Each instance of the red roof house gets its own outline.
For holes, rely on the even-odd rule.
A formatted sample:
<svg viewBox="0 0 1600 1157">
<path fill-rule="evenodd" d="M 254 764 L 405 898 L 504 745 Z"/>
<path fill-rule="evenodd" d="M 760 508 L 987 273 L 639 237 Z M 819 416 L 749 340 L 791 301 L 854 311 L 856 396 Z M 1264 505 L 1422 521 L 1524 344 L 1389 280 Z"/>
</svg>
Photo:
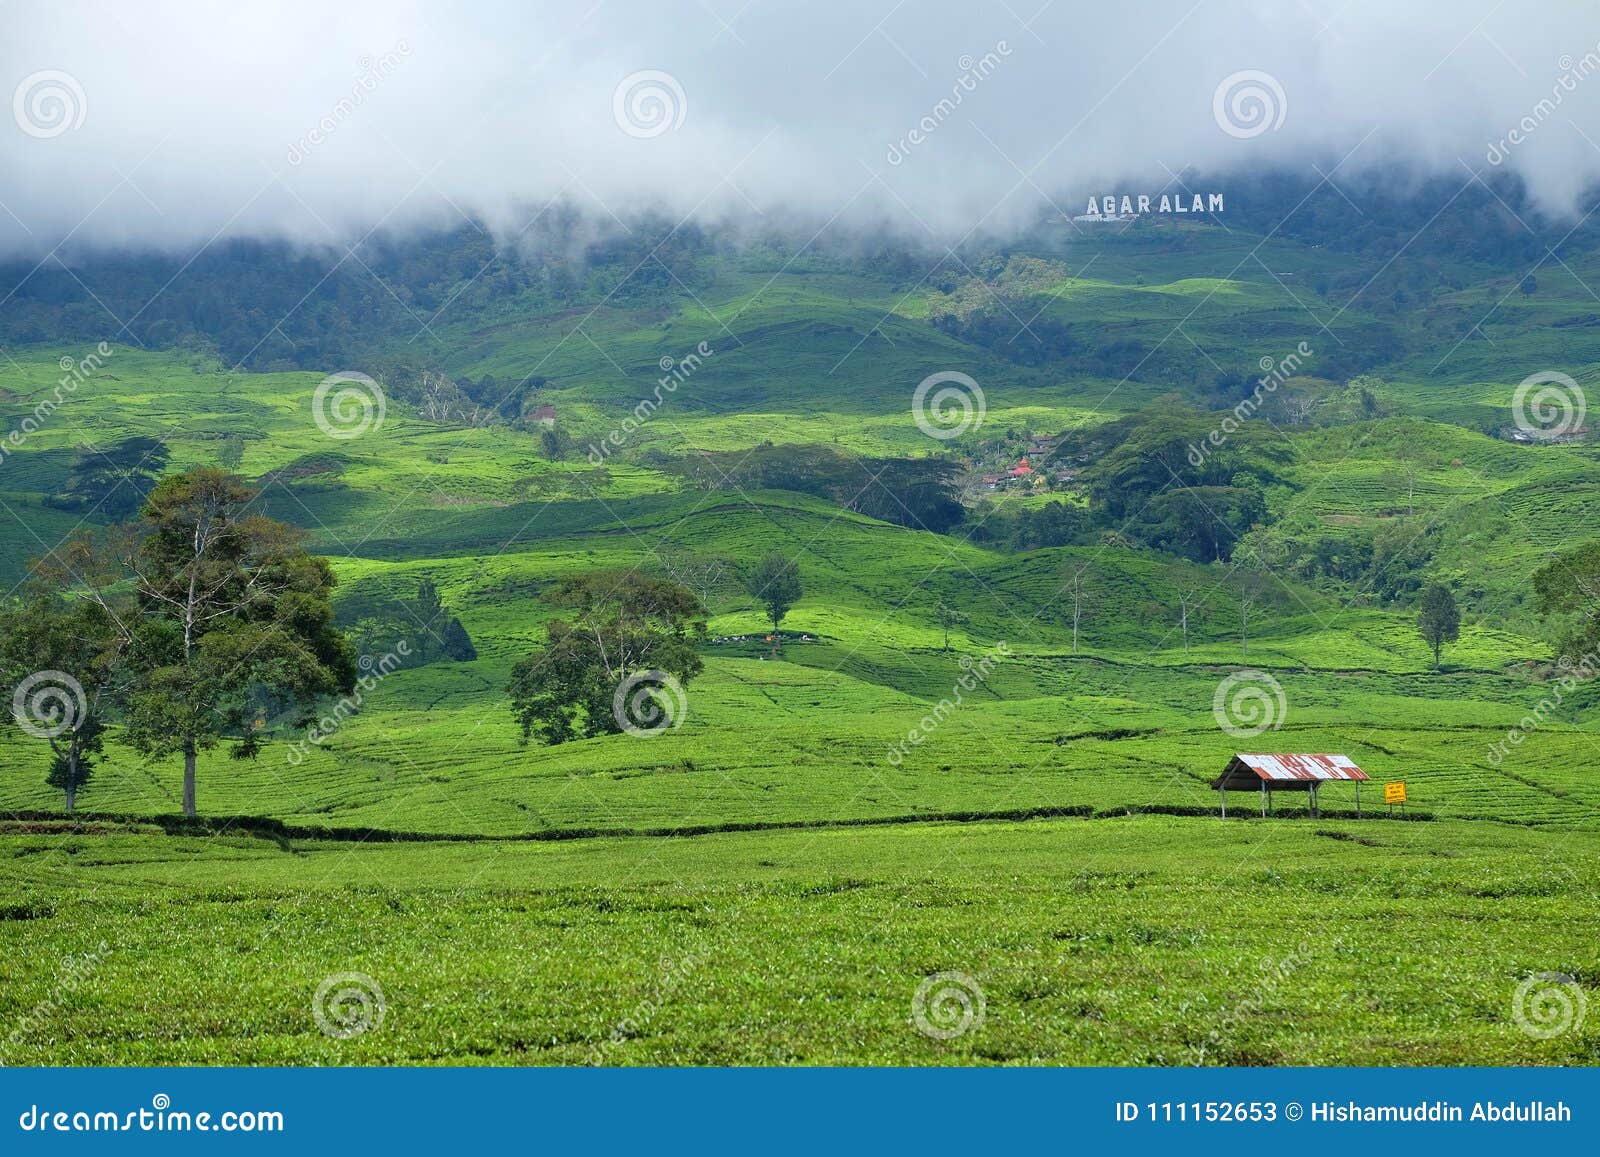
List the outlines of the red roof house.
<svg viewBox="0 0 1600 1157">
<path fill-rule="evenodd" d="M 1283 790 L 1299 790 L 1309 792 L 1309 809 L 1314 816 L 1320 812 L 1318 794 L 1321 784 L 1330 781 L 1353 781 L 1356 785 L 1356 808 L 1359 815 L 1359 784 L 1369 779 L 1368 775 L 1343 754 L 1258 754 L 1238 753 L 1233 756 L 1212 786 L 1220 795 L 1224 816 L 1226 812 L 1226 791 L 1260 791 L 1262 815 L 1267 815 L 1271 805 L 1271 793 Z"/>
</svg>

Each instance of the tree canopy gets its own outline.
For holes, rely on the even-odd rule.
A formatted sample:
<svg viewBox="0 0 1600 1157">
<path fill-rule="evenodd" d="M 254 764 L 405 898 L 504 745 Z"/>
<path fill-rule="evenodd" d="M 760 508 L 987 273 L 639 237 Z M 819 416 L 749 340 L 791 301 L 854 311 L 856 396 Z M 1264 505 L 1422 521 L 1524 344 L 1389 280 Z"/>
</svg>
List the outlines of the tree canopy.
<svg viewBox="0 0 1600 1157">
<path fill-rule="evenodd" d="M 120 688 L 129 637 L 125 624 L 107 604 L 92 598 L 69 598 L 56 591 L 37 589 L 0 615 L 0 665 L 8 686 L 15 686 L 11 717 L 20 731 L 48 742 L 52 757 L 45 782 L 64 793 L 66 811 L 73 811 L 79 790 L 87 783 L 101 754 L 107 714 Z"/>
<path fill-rule="evenodd" d="M 1536 570 L 1531 577 L 1536 602 L 1541 613 L 1564 621 L 1560 648 L 1563 656 L 1576 660 L 1600 647 L 1600 621 L 1589 613 L 1600 593 L 1600 541 L 1591 541 L 1559 555 Z"/>
<path fill-rule="evenodd" d="M 236 758 L 258 753 L 267 713 L 288 713 L 296 726 L 306 726 L 317 699 L 351 690 L 357 673 L 354 647 L 334 625 L 329 598 L 336 581 L 327 562 L 304 552 L 296 529 L 249 511 L 254 494 L 238 477 L 216 468 L 200 468 L 164 479 L 151 493 L 139 521 L 128 529 L 125 554 L 141 613 L 134 632 L 133 657 L 139 672 L 126 702 L 126 739 L 138 751 L 155 759 L 181 753 L 184 759 L 183 811 L 194 815 L 196 754 L 229 739 Z"/>
<path fill-rule="evenodd" d="M 1421 595 L 1418 628 L 1424 640 L 1433 650 L 1435 671 L 1439 668 L 1441 647 L 1445 642 L 1455 642 L 1459 638 L 1460 614 L 1453 595 L 1447 587 L 1435 583 L 1425 587 Z"/>
<path fill-rule="evenodd" d="M 760 559 L 746 575 L 746 591 L 764 607 L 775 635 L 779 630 L 783 619 L 803 594 L 802 585 L 797 565 L 780 552 L 771 552 Z"/>
<path fill-rule="evenodd" d="M 630 676 L 665 676 L 684 686 L 704 668 L 694 644 L 706 636 L 705 609 L 693 593 L 677 583 L 630 571 L 606 570 L 566 578 L 546 597 L 547 601 L 572 613 L 552 620 L 546 626 L 546 645 L 516 662 L 508 690 L 524 743 L 535 737 L 549 744 L 624 731 L 628 719 L 618 704 Z"/>
</svg>

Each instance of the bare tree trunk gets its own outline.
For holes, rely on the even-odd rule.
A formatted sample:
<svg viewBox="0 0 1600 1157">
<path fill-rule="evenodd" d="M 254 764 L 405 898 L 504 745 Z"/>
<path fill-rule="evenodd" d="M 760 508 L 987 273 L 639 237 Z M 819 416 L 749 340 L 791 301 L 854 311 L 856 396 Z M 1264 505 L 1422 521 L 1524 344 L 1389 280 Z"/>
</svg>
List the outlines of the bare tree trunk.
<svg viewBox="0 0 1600 1157">
<path fill-rule="evenodd" d="M 191 742 L 185 746 L 184 757 L 183 813 L 188 816 L 196 816 L 196 750 Z"/>
<path fill-rule="evenodd" d="M 65 809 L 67 813 L 73 813 L 75 806 L 75 801 L 79 771 L 79 759 L 77 754 L 74 750 L 69 756 L 68 778 L 65 787 Z"/>
</svg>

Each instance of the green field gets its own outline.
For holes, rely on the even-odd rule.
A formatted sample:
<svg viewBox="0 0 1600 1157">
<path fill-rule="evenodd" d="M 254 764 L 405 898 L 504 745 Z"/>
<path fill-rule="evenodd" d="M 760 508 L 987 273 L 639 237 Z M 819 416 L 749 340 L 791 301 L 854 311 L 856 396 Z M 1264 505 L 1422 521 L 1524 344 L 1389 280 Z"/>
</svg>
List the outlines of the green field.
<svg viewBox="0 0 1600 1157">
<path fill-rule="evenodd" d="M 73 825 L 44 779 L 44 746 L 11 728 L 0 739 L 0 1060 L 7 1064 L 325 1063 L 728 1064 L 1600 1064 L 1600 1019 L 1540 1038 L 1512 1014 L 1519 986 L 1550 973 L 1600 1001 L 1600 692 L 1580 686 L 1501 760 L 1490 749 L 1550 696 L 1561 627 L 1537 613 L 1529 576 L 1558 552 L 1600 536 L 1596 443 L 1529 447 L 1495 438 L 1519 380 L 1556 366 L 1582 379 L 1600 363 L 1587 280 L 1600 258 L 1577 253 L 1483 323 L 1493 344 L 1461 336 L 1504 292 L 1510 264 L 1417 265 L 1440 292 L 1409 310 L 1305 289 L 1323 277 L 1356 286 L 1388 264 L 1293 240 L 1188 227 L 1058 243 L 1047 255 L 1074 271 L 1029 299 L 1027 314 L 1144 351 L 1134 374 L 1097 367 L 1085 353 L 1029 365 L 932 319 L 956 296 L 930 281 L 752 252 L 703 259 L 716 276 L 640 300 L 593 292 L 574 307 L 523 311 L 521 297 L 442 313 L 433 357 L 459 378 L 539 376 L 577 450 L 553 459 L 532 428 L 441 421 L 393 399 L 380 426 L 350 440 L 329 439 L 311 416 L 320 369 L 239 368 L 207 348 L 117 345 L 105 365 L 0 465 L 0 579 L 8 589 L 71 530 L 106 519 L 58 504 L 78 448 L 142 434 L 166 440 L 173 470 L 216 463 L 230 439 L 262 512 L 297 525 L 338 574 L 335 608 L 346 625 L 429 579 L 469 632 L 479 658 L 403 666 L 303 759 L 280 727 L 253 761 L 201 755 L 200 816 L 245 818 L 173 835 L 182 767 L 137 756 L 115 729 Z M 1068 487 L 990 497 L 970 486 L 965 533 L 911 529 L 799 490 L 700 485 L 679 466 L 699 453 L 814 444 L 887 459 L 951 452 L 978 473 L 1033 435 L 1096 429 L 1176 393 L 1200 405 L 1213 373 L 1284 356 L 1299 343 L 1394 346 L 1363 374 L 1376 383 L 1374 413 L 1259 430 L 1276 472 L 1263 483 L 1265 578 L 1241 644 L 1245 572 L 1109 536 L 1020 550 L 969 532 L 1010 509 L 1088 500 Z M 545 597 L 561 578 L 609 567 L 700 578 L 710 634 L 679 725 L 651 739 L 615 734 L 549 747 L 519 744 L 505 684 L 557 611 Z M 1345 752 L 1373 777 L 1357 821 L 1348 785 L 1329 787 L 1320 820 L 1294 795 L 1274 819 L 1215 819 L 1211 781 L 1235 751 Z M 1358 544 L 1382 532 L 1428 543 L 1424 575 L 1454 589 L 1464 616 L 1439 672 L 1417 631 L 1414 592 L 1296 567 L 1302 543 Z M 927 374 L 957 367 L 982 381 L 988 405 L 982 428 L 936 444 L 912 422 L 910 393 Z M 0 419 L 14 429 L 85 349 L 52 341 L 10 347 L 0 368 Z M 796 560 L 806 585 L 776 653 L 757 640 L 764 618 L 736 571 L 771 550 Z M 357 972 L 382 985 L 383 1022 L 347 1040 L 320 1031 L 311 1008 L 320 981 Z M 911 1008 L 919 982 L 959 972 L 984 996 L 984 1020 L 949 1040 L 918 1030 Z M 1220 729 L 1212 697 L 1240 670 L 1266 672 L 1283 690 L 1270 731 L 1242 738 Z M 585 460 L 661 374 L 703 340 L 717 351 L 600 469 Z M 1388 822 L 1374 788 L 1406 781 L 1415 823 Z M 1076 645 L 1064 576 L 1085 566 L 1091 591 Z M 1000 657 L 954 711 L 938 707 L 984 655 Z M 963 610 L 945 651 L 938 602 Z M 392 352 L 381 333 L 354 351 Z"/>
<path fill-rule="evenodd" d="M 3 879 L 10 894 L 0 1015 L 30 1028 L 6 1048 L 5 1063 L 1024 1064 L 1592 1064 L 1600 1059 L 1600 1031 L 1594 1024 L 1541 1041 L 1514 1023 L 1514 996 L 1523 977 L 1552 970 L 1595 983 L 1600 843 L 1592 831 L 1559 833 L 1480 823 L 1247 822 L 1148 817 L 535 843 L 382 846 L 116 833 L 6 835 Z M 385 1012 L 374 1030 L 343 1040 L 319 1032 L 311 1008 L 319 981 L 337 973 L 362 973 L 381 989 Z M 912 1002 L 923 977 L 952 971 L 984 1018 L 950 1040 L 918 1032 Z M 56 973 L 39 960 L 86 961 Z M 50 1016 L 28 1017 L 55 993 Z"/>
</svg>

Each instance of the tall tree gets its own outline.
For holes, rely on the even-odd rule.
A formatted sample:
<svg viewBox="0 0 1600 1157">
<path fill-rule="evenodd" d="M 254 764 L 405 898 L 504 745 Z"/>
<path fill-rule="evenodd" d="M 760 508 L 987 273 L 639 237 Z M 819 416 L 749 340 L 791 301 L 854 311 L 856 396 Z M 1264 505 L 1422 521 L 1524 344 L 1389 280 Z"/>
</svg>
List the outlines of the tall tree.
<svg viewBox="0 0 1600 1157">
<path fill-rule="evenodd" d="M 1591 541 L 1555 557 L 1532 574 L 1532 585 L 1540 612 L 1547 616 L 1558 616 L 1558 623 L 1564 634 L 1560 647 L 1563 656 L 1573 661 L 1583 660 L 1600 646 L 1600 617 L 1593 616 L 1591 609 L 1600 597 L 1600 541 Z"/>
<path fill-rule="evenodd" d="M 551 462 L 566 460 L 572 448 L 572 439 L 563 427 L 550 426 L 542 429 L 540 433 L 541 453 Z"/>
<path fill-rule="evenodd" d="M 693 592 L 703 605 L 709 608 L 736 574 L 736 567 L 729 561 L 719 556 L 698 554 L 672 546 L 661 546 L 655 550 L 665 576 L 686 587 Z"/>
<path fill-rule="evenodd" d="M 693 593 L 676 583 L 631 572 L 609 570 L 566 579 L 548 596 L 548 601 L 574 612 L 573 616 L 553 619 L 546 626 L 547 644 L 514 665 L 508 690 L 524 743 L 535 735 L 551 745 L 589 736 L 622 732 L 625 724 L 616 707 L 619 690 L 630 676 L 658 671 L 685 685 L 704 668 L 695 646 L 705 635 L 704 609 Z"/>
<path fill-rule="evenodd" d="M 1247 651 L 1250 625 L 1255 609 L 1261 598 L 1265 587 L 1265 581 L 1261 573 L 1253 569 L 1245 571 L 1241 579 L 1239 589 L 1239 620 L 1240 626 L 1241 660 L 1247 658 Z"/>
<path fill-rule="evenodd" d="M 1402 451 L 1401 461 L 1403 475 L 1406 481 L 1408 502 L 1407 517 L 1413 517 L 1415 512 L 1414 496 L 1415 490 L 1416 466 L 1408 454 Z"/>
<path fill-rule="evenodd" d="M 1450 590 L 1441 584 L 1433 583 L 1424 588 L 1421 596 L 1418 629 L 1425 642 L 1432 648 L 1434 657 L 1434 669 L 1439 671 L 1441 646 L 1445 643 L 1456 641 L 1459 637 L 1460 616 L 1458 607 Z"/>
<path fill-rule="evenodd" d="M 1196 592 L 1188 592 L 1179 590 L 1178 597 L 1180 608 L 1180 623 L 1182 634 L 1184 651 L 1187 655 L 1189 649 L 1189 630 L 1191 613 L 1196 609 Z"/>
<path fill-rule="evenodd" d="M 0 615 L 0 665 L 4 666 L 6 686 L 14 689 L 12 716 L 20 731 L 47 742 L 52 756 L 46 782 L 64 793 L 66 811 L 73 812 L 79 791 L 87 783 L 102 749 L 106 714 L 114 696 L 128 638 L 120 622 L 99 603 L 86 599 L 66 599 L 57 594 L 40 592 Z"/>
<path fill-rule="evenodd" d="M 950 649 L 950 633 L 952 628 L 968 621 L 967 615 L 941 598 L 935 606 L 935 616 L 943 632 L 943 651 L 948 653 Z"/>
<path fill-rule="evenodd" d="M 780 552 L 771 552 L 760 559 L 746 576 L 746 591 L 762 604 L 771 623 L 775 641 L 783 619 L 796 602 L 802 597 L 803 589 L 797 565 Z"/>
<path fill-rule="evenodd" d="M 125 577 L 114 548 L 105 535 L 85 530 L 74 534 L 32 563 L 22 599 L 0 616 L 0 662 L 7 684 L 14 687 L 12 714 L 21 731 L 47 741 L 52 755 L 46 782 L 64 793 L 66 810 L 74 811 L 78 794 L 89 779 L 101 753 L 107 717 L 126 685 L 128 648 L 131 642 L 132 600 L 118 585 Z"/>
<path fill-rule="evenodd" d="M 1084 564 L 1073 569 L 1068 575 L 1068 587 L 1072 600 L 1072 623 L 1073 633 L 1072 652 L 1075 656 L 1078 652 L 1080 627 L 1088 585 L 1088 565 Z"/>
<path fill-rule="evenodd" d="M 237 476 L 212 467 L 165 478 L 150 495 L 124 555 L 143 613 L 134 633 L 133 652 L 140 669 L 127 703 L 127 740 L 150 758 L 182 754 L 184 764 L 183 811 L 195 815 L 197 754 L 228 740 L 237 759 L 256 755 L 263 740 L 256 722 L 262 701 L 292 713 L 293 723 L 305 726 L 318 699 L 352 690 L 356 675 L 355 649 L 334 626 L 329 598 L 336 581 L 327 562 L 304 552 L 296 529 L 248 511 L 253 494 Z"/>
</svg>

